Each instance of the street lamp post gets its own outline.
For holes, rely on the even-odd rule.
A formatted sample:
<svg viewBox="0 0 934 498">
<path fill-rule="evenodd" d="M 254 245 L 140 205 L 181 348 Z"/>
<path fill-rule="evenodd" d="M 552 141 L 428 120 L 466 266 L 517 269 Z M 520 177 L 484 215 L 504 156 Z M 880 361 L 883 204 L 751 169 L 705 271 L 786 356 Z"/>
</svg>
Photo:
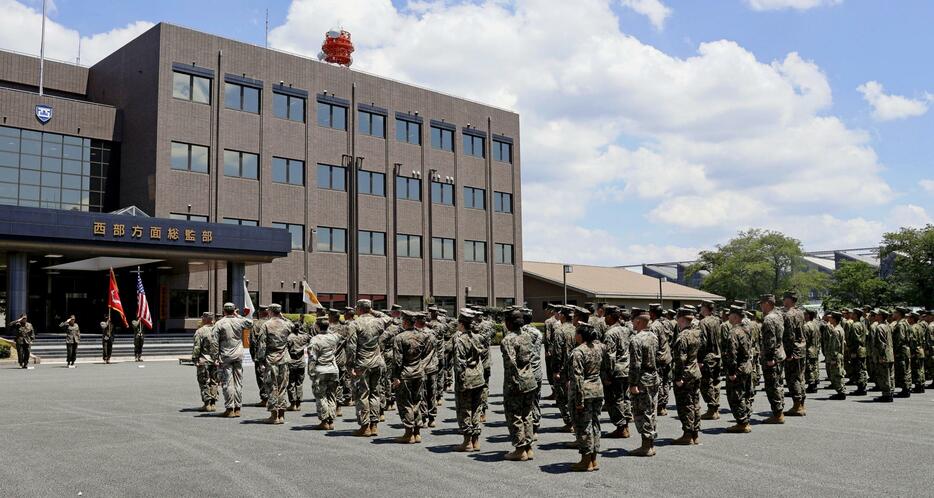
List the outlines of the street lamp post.
<svg viewBox="0 0 934 498">
<path fill-rule="evenodd" d="M 567 303 L 567 274 L 573 273 L 573 266 L 569 265 L 563 265 L 563 303 L 566 307 Z"/>
<path fill-rule="evenodd" d="M 663 302 L 663 283 L 667 281 L 667 277 L 660 277 L 659 280 L 659 304 L 663 307 L 664 307 Z"/>
</svg>

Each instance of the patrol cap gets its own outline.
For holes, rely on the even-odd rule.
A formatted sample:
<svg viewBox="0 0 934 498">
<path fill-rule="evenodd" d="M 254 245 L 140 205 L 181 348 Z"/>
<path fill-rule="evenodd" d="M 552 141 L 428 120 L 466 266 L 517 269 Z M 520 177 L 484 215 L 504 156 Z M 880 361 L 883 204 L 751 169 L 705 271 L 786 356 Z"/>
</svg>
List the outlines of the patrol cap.
<svg viewBox="0 0 934 498">
<path fill-rule="evenodd" d="M 842 319 L 843 315 L 844 314 L 839 311 L 831 311 L 830 314 L 833 318 L 837 319 L 838 321 Z"/>
<path fill-rule="evenodd" d="M 683 317 L 694 316 L 696 312 L 693 306 L 683 306 L 677 310 L 677 317 Z"/>
<path fill-rule="evenodd" d="M 910 309 L 904 306 L 896 306 L 894 310 L 904 315 L 908 314 L 910 311 Z"/>
<path fill-rule="evenodd" d="M 327 314 L 336 316 L 340 315 L 341 312 L 339 310 L 332 308 L 328 308 L 327 310 Z"/>
<path fill-rule="evenodd" d="M 783 298 L 791 299 L 797 301 L 798 297 L 797 292 L 793 291 L 787 291 L 783 293 Z"/>
<path fill-rule="evenodd" d="M 658 303 L 650 303 L 649 306 L 649 310 L 652 311 L 656 311 L 661 312 L 662 310 L 662 305 Z"/>
<path fill-rule="evenodd" d="M 582 315 L 591 315 L 592 313 L 589 309 L 577 306 L 573 306 L 574 311 Z"/>
<path fill-rule="evenodd" d="M 214 313 L 208 312 L 203 312 L 202 315 L 202 319 L 210 318 L 213 319 L 214 317 Z"/>
<path fill-rule="evenodd" d="M 228 302 L 223 304 L 223 309 L 225 312 L 228 311 L 234 311 L 236 310 L 236 306 L 233 302 Z"/>
<path fill-rule="evenodd" d="M 605 305 L 603 309 L 608 313 L 618 313 L 621 309 L 617 306 L 613 305 Z"/>
<path fill-rule="evenodd" d="M 702 307 L 706 307 L 709 309 L 713 309 L 715 305 L 713 301 L 709 300 L 703 300 L 699 303 Z"/>
<path fill-rule="evenodd" d="M 368 299 L 361 299 L 356 302 L 356 307 L 361 308 L 372 308 L 372 301 Z"/>
<path fill-rule="evenodd" d="M 259 312 L 260 311 L 264 311 L 268 309 L 268 305 L 264 304 L 260 304 L 258 307 Z"/>
<path fill-rule="evenodd" d="M 214 316 L 215 319 L 219 319 L 223 317 L 224 315 L 220 313 L 215 313 Z"/>
<path fill-rule="evenodd" d="M 752 319 L 755 317 L 755 313 L 752 312 L 748 310 L 745 310 L 744 313 L 747 318 Z"/>
<path fill-rule="evenodd" d="M 909 313 L 909 316 L 916 318 L 917 318 L 920 316 L 918 312 L 913 310 Z"/>
<path fill-rule="evenodd" d="M 646 320 L 650 318 L 646 310 L 645 310 L 638 308 L 633 308 L 632 311 L 632 320 L 642 319 L 646 319 Z"/>
<path fill-rule="evenodd" d="M 355 312 L 355 308 L 353 307 L 348 306 L 344 308 L 344 313 L 354 314 Z"/>
<path fill-rule="evenodd" d="M 732 314 L 736 314 L 742 316 L 746 313 L 744 307 L 739 306 L 735 305 L 731 305 L 729 309 L 729 313 Z"/>
<path fill-rule="evenodd" d="M 889 310 L 885 308 L 880 308 L 879 310 L 878 308 L 877 314 L 886 317 L 890 316 L 891 314 L 890 310 Z"/>
<path fill-rule="evenodd" d="M 740 306 L 745 308 L 746 306 L 746 302 L 743 300 L 734 300 L 732 303 L 732 305 Z"/>
<path fill-rule="evenodd" d="M 760 302 L 769 302 L 774 304 L 775 302 L 775 295 L 773 294 L 764 294 L 759 297 Z"/>
<path fill-rule="evenodd" d="M 864 313 L 863 310 L 858 307 L 854 307 L 853 309 L 852 307 L 851 313 L 858 314 L 856 315 L 861 315 Z"/>
<path fill-rule="evenodd" d="M 404 310 L 400 312 L 403 319 L 414 322 L 416 318 L 417 312 L 415 312 L 407 310 Z"/>
<path fill-rule="evenodd" d="M 281 311 L 281 305 L 277 303 L 273 303 L 273 304 L 268 305 L 268 310 L 271 312 L 276 313 L 280 313 Z"/>
<path fill-rule="evenodd" d="M 579 324 L 578 322 L 576 329 L 578 332 L 583 331 L 588 332 L 592 332 L 594 329 L 594 327 L 588 323 L 584 322 L 580 322 Z"/>
<path fill-rule="evenodd" d="M 666 309 L 664 312 L 665 315 L 670 318 L 676 316 L 677 314 L 676 310 L 670 309 Z"/>
</svg>

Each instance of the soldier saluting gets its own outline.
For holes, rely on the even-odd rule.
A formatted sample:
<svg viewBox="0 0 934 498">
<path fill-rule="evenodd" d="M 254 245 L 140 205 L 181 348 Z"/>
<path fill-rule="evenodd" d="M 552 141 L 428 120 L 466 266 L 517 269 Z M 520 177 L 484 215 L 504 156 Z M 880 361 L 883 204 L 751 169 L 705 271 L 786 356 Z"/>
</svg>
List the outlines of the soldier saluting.
<svg viewBox="0 0 934 498">
<path fill-rule="evenodd" d="M 17 350 L 17 355 L 19 364 L 22 369 L 27 369 L 31 353 L 31 346 L 35 338 L 35 332 L 32 324 L 27 321 L 27 314 L 23 313 L 17 320 L 12 322 L 10 325 L 15 331 L 15 342 Z"/>
</svg>

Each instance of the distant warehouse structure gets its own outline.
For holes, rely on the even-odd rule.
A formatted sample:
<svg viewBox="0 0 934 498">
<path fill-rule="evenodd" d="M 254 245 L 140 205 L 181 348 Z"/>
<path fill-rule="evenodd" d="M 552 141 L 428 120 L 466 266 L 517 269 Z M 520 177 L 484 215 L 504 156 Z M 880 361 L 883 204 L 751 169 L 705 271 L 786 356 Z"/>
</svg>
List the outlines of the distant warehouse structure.
<svg viewBox="0 0 934 498">
<path fill-rule="evenodd" d="M 667 308 L 676 308 L 686 304 L 697 305 L 701 300 L 723 301 L 723 297 L 669 281 L 637 273 L 623 268 L 582 265 L 571 265 L 571 272 L 566 274 L 568 304 L 580 305 L 586 302 L 604 302 L 615 305 L 624 305 L 628 308 L 635 307 L 646 307 L 650 303 L 660 303 Z M 535 262 L 525 261 L 523 265 L 523 285 L 526 302 L 533 311 L 536 321 L 542 318 L 545 304 L 563 302 L 564 292 L 563 264 L 559 263 Z"/>
</svg>

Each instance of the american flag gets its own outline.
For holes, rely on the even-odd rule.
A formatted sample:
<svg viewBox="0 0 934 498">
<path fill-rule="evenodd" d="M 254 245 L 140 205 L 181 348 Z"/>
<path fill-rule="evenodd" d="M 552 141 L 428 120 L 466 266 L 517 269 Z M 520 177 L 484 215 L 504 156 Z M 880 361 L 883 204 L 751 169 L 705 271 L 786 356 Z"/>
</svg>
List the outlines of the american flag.
<svg viewBox="0 0 934 498">
<path fill-rule="evenodd" d="M 152 320 L 148 303 L 141 278 L 139 274 L 137 274 L 137 319 L 149 329 L 152 330 Z"/>
</svg>

